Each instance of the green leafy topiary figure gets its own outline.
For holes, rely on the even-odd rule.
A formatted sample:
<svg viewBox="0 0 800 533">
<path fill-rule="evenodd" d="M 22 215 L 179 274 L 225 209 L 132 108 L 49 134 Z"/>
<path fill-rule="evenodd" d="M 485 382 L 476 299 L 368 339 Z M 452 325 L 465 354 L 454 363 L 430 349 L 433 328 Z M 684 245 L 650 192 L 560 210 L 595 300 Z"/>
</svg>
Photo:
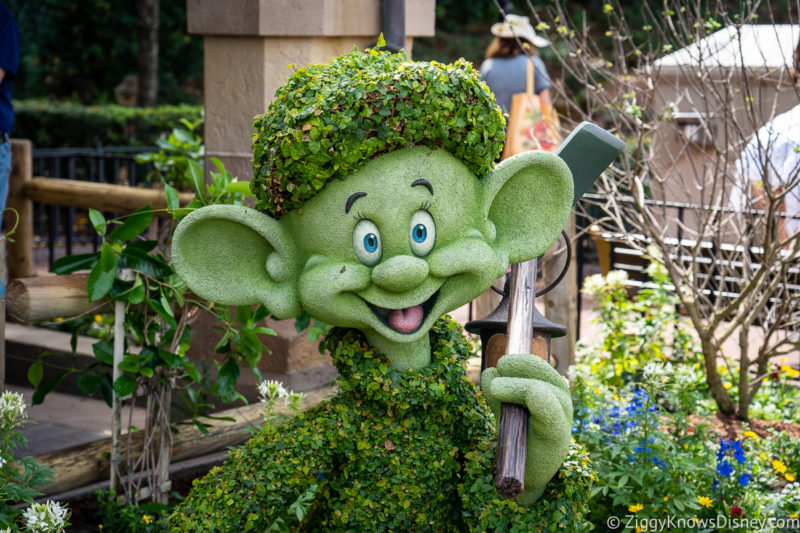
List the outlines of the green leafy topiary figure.
<svg viewBox="0 0 800 533">
<path fill-rule="evenodd" d="M 180 223 L 173 240 L 174 268 L 198 296 L 230 305 L 264 304 L 277 318 L 294 317 L 301 309 L 336 328 L 326 342 L 340 373 L 338 396 L 278 428 L 266 428 L 201 481 L 170 519 L 171 528 L 182 531 L 262 531 L 300 496 L 314 498 L 302 529 L 325 531 L 527 531 L 558 526 L 580 531 L 592 474 L 584 455 L 570 446 L 572 407 L 566 382 L 548 363 L 527 354 L 510 355 L 484 373 L 481 393 L 465 378 L 466 347 L 461 330 L 438 317 L 476 298 L 513 263 L 542 254 L 560 233 L 572 206 L 572 179 L 566 164 L 552 153 L 525 153 L 492 167 L 502 145 L 503 119 L 488 90 L 468 64 L 443 65 L 410 62 L 404 56 L 370 50 L 335 58 L 330 65 L 299 69 L 278 92 L 275 103 L 256 122 L 253 189 L 261 212 L 241 206 L 209 206 L 193 212 Z M 525 405 L 530 412 L 524 492 L 514 501 L 500 500 L 494 489 L 495 419 L 501 401 Z"/>
</svg>

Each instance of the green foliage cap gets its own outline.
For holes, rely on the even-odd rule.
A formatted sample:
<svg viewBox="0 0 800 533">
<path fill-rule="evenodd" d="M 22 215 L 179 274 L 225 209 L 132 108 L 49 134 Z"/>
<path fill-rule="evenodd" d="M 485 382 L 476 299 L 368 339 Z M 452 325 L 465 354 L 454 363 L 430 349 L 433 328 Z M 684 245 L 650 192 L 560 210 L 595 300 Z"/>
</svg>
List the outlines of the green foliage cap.
<svg viewBox="0 0 800 533">
<path fill-rule="evenodd" d="M 251 188 L 257 199 L 257 208 L 276 217 L 296 209 L 319 192 L 329 180 L 345 178 L 371 159 L 391 151 L 417 145 L 445 149 L 460 160 L 479 178 L 489 171 L 502 149 L 505 121 L 488 88 L 480 79 L 470 63 L 461 59 L 450 65 L 409 61 L 403 52 L 396 54 L 374 50 L 362 52 L 355 49 L 348 54 L 333 59 L 330 65 L 313 65 L 297 70 L 277 92 L 266 113 L 257 117 L 254 124 L 256 132 L 253 136 L 254 172 Z"/>
</svg>

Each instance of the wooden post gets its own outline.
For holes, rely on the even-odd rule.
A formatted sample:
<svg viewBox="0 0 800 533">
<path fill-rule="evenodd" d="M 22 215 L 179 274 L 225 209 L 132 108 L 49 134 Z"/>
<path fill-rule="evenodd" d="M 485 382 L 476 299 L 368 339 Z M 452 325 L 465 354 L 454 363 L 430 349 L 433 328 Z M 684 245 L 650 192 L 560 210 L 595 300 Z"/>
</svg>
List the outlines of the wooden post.
<svg viewBox="0 0 800 533">
<path fill-rule="evenodd" d="M 110 489 L 119 493 L 120 465 L 122 458 L 121 449 L 122 403 L 124 399 L 118 396 L 112 387 L 112 430 L 110 480 Z M 114 301 L 114 336 L 112 378 L 112 386 L 122 374 L 119 366 L 124 356 L 125 332 L 124 326 L 125 314 L 125 303 L 121 301 Z M 131 269 L 122 269 L 117 272 L 117 278 L 124 281 L 133 281 L 135 275 Z"/>
<path fill-rule="evenodd" d="M 99 301 L 89 302 L 86 286 L 87 287 L 88 274 L 70 274 L 56 276 L 54 275 L 15 279 L 9 283 L 6 293 L 6 304 L 8 317 L 15 322 L 29 323 L 45 320 L 50 320 L 60 317 L 70 317 L 91 312 L 101 313 L 109 312 L 112 308 L 107 298 Z"/>
<path fill-rule="evenodd" d="M 20 219 L 12 237 L 14 242 L 9 242 L 7 251 L 8 267 L 8 279 L 12 280 L 21 277 L 28 277 L 32 275 L 33 265 L 33 206 L 31 200 L 26 197 L 24 191 L 26 186 L 32 179 L 32 146 L 30 140 L 12 139 L 12 160 L 7 207 L 15 209 Z"/>
</svg>

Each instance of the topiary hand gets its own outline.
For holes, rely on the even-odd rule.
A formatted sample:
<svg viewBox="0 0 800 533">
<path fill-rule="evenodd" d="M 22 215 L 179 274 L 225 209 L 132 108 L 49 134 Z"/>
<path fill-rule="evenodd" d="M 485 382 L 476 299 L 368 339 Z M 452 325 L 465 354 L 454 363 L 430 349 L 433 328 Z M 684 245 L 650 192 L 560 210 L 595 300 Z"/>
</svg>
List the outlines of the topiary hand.
<svg viewBox="0 0 800 533">
<path fill-rule="evenodd" d="M 566 380 L 546 362 L 537 356 L 526 354 L 508 354 L 500 359 L 496 368 L 487 368 L 481 375 L 481 388 L 498 421 L 500 416 L 500 403 L 506 402 L 525 406 L 529 412 L 527 439 L 527 457 L 523 491 L 516 500 L 523 505 L 531 505 L 541 496 L 547 483 L 559 469 L 567 455 L 571 436 L 572 416 L 572 403 Z"/>
</svg>

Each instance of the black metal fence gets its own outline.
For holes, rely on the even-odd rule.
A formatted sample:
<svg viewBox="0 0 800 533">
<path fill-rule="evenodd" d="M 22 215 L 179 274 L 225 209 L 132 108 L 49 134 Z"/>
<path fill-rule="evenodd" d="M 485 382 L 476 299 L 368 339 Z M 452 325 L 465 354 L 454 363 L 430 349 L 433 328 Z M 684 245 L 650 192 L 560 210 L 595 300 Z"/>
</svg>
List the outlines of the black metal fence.
<svg viewBox="0 0 800 533">
<path fill-rule="evenodd" d="M 33 175 L 40 176 L 134 186 L 145 182 L 153 165 L 149 163 L 137 163 L 135 159 L 136 154 L 155 151 L 154 147 L 99 147 L 87 148 L 33 149 Z M 35 203 L 34 208 L 34 259 L 37 265 L 45 263 L 49 266 L 59 257 L 76 253 L 96 251 L 101 243 L 88 218 L 88 210 Z"/>
</svg>

